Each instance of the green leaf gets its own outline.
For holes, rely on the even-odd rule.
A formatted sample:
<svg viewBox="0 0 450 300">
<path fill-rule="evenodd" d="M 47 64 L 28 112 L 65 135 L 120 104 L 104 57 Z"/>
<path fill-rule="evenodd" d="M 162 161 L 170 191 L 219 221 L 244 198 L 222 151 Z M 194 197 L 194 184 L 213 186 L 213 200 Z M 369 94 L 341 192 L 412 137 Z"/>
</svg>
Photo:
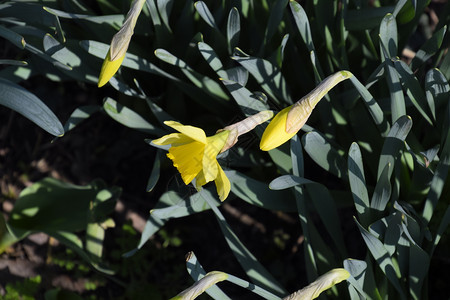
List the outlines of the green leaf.
<svg viewBox="0 0 450 300">
<path fill-rule="evenodd" d="M 349 78 L 361 96 L 371 116 L 375 123 L 378 127 L 383 137 L 388 133 L 389 129 L 389 124 L 386 119 L 383 112 L 380 107 L 366 87 L 354 76 Z"/>
<path fill-rule="evenodd" d="M 263 59 L 247 56 L 233 56 L 232 58 L 244 67 L 256 80 L 266 92 L 280 104 L 283 103 L 287 103 L 292 104 L 292 100 L 289 94 L 288 87 L 284 78 L 280 70 L 275 66 L 268 61 Z"/>
<path fill-rule="evenodd" d="M 209 9 L 203 1 L 198 1 L 194 3 L 194 6 L 196 10 L 203 20 L 210 26 L 218 31 L 220 31 L 212 14 Z"/>
<path fill-rule="evenodd" d="M 29 64 L 25 61 L 14 60 L 6 59 L 0 59 L 0 65 L 8 65 L 25 66 Z"/>
<path fill-rule="evenodd" d="M 389 162 L 384 168 L 382 172 L 378 178 L 372 198 L 371 203 L 371 208 L 380 211 L 384 211 L 389 200 L 391 195 L 391 188 L 390 179 L 389 175 L 391 171 L 391 165 Z"/>
<path fill-rule="evenodd" d="M 398 1 L 395 7 L 393 14 L 396 18 L 399 23 L 402 24 L 408 23 L 410 21 L 414 18 L 417 6 L 417 1 L 415 0 L 400 0 L 402 1 Z"/>
<path fill-rule="evenodd" d="M 398 50 L 398 38 L 397 25 L 396 21 L 395 16 L 388 12 L 383 19 L 380 25 L 379 33 L 380 37 L 380 44 L 385 46 L 387 51 L 387 59 L 393 58 L 397 56 Z M 381 53 L 385 50 L 381 49 Z"/>
<path fill-rule="evenodd" d="M 277 30 L 282 20 L 285 9 L 289 1 L 290 0 L 277 0 L 273 5 L 270 10 L 270 13 L 264 38 L 264 45 L 267 45 Z"/>
<path fill-rule="evenodd" d="M 160 59 L 166 62 L 175 66 L 179 67 L 182 71 L 189 79 L 192 83 L 206 92 L 210 95 L 222 100 L 228 100 L 228 95 L 223 91 L 221 87 L 217 82 L 206 76 L 201 75 L 195 71 L 190 67 L 182 60 L 173 55 L 169 52 L 163 49 L 155 49 L 155 55 Z"/>
<path fill-rule="evenodd" d="M 393 65 L 392 61 L 385 56 L 386 60 L 385 62 L 386 78 L 390 94 L 391 110 L 391 119 L 393 124 L 396 121 L 401 117 L 406 116 L 406 109 L 404 96 L 399 75 L 394 66 Z"/>
<path fill-rule="evenodd" d="M 398 271 L 391 259 L 388 252 L 381 241 L 376 238 L 376 237 L 361 226 L 355 218 L 355 221 L 369 250 L 379 266 L 383 272 L 398 292 L 401 299 L 406 299 L 405 294 L 400 285 L 397 275 Z"/>
<path fill-rule="evenodd" d="M 269 106 L 265 103 L 261 101 L 258 97 L 240 84 L 231 80 L 221 79 L 222 82 L 228 90 L 236 102 L 240 107 L 245 116 L 250 116 L 255 114 L 261 111 L 268 110 Z"/>
<path fill-rule="evenodd" d="M 321 220 L 332 239 L 335 245 L 336 249 L 333 249 L 334 252 L 338 252 L 342 258 L 346 256 L 345 244 L 342 232 L 335 200 L 332 197 L 328 189 L 324 185 L 320 184 L 306 186 L 306 190 L 310 197 L 315 208 L 321 219 Z"/>
<path fill-rule="evenodd" d="M 62 136 L 64 133 L 64 128 L 56 116 L 39 98 L 22 87 L 10 81 L 0 78 L 0 104 L 5 106 L 19 113 L 49 133 L 55 136 Z"/>
<path fill-rule="evenodd" d="M 276 296 L 271 293 L 252 283 L 229 274 L 226 274 L 229 276 L 226 280 L 234 284 L 247 289 L 255 294 L 259 295 L 265 299 L 274 300 L 281 300 L 281 297 Z M 205 276 L 206 272 L 198 261 L 194 253 L 190 251 L 187 255 L 187 261 L 186 263 L 188 271 L 193 279 L 197 281 Z M 215 285 L 207 289 L 205 292 L 215 299 L 231 299 L 226 295 Z"/>
<path fill-rule="evenodd" d="M 81 60 L 76 54 L 69 50 L 62 44 L 52 36 L 50 34 L 46 34 L 43 39 L 43 43 L 44 51 L 53 58 L 65 65 L 66 65 L 72 68 L 80 66 Z"/>
<path fill-rule="evenodd" d="M 106 220 L 108 215 L 114 210 L 115 203 L 120 194 L 119 188 L 106 188 L 102 182 L 95 182 L 86 186 L 77 186 L 72 184 L 61 182 L 55 179 L 50 178 L 46 178 L 23 190 L 15 204 L 10 216 L 9 222 L 12 232 L 16 232 L 29 234 L 33 232 L 41 231 L 50 235 L 56 238 L 73 249 L 100 271 L 112 274 L 111 270 L 106 269 L 100 264 L 99 257 L 95 258 L 88 255 L 80 240 L 73 232 L 88 229 L 88 225 L 92 220 L 96 222 L 102 222 Z M 93 207 L 94 211 L 89 208 L 98 201 L 102 201 L 101 205 Z M 90 218 L 93 212 L 95 215 L 95 219 Z"/>
<path fill-rule="evenodd" d="M 421 48 L 418 50 L 411 63 L 411 70 L 415 70 L 421 66 L 439 50 L 442 44 L 445 34 L 447 30 L 447 26 L 445 25 L 433 34 L 433 36 L 423 44 Z"/>
<path fill-rule="evenodd" d="M 431 250 L 429 253 L 430 257 L 432 257 L 435 249 L 439 242 L 441 238 L 445 233 L 446 230 L 450 223 L 450 206 L 448 206 L 442 218 L 437 231 L 436 234 L 435 239 L 434 237 L 433 242 Z"/>
<path fill-rule="evenodd" d="M 286 292 L 277 281 L 258 261 L 239 239 L 228 224 L 223 216 L 216 206 L 217 200 L 208 195 L 204 194 L 203 197 L 210 206 L 214 213 L 227 243 L 246 274 L 251 280 L 251 281 L 265 289 L 280 296 L 286 294 Z"/>
<path fill-rule="evenodd" d="M 412 243 L 409 249 L 409 287 L 411 298 L 416 300 L 423 299 L 422 287 L 425 279 L 428 274 L 429 270 L 430 262 L 430 258 L 428 254 L 416 244 Z"/>
<path fill-rule="evenodd" d="M 241 30 L 240 25 L 240 18 L 239 11 L 234 6 L 230 11 L 229 16 L 228 14 L 227 31 L 228 53 L 232 54 L 234 48 L 237 47 L 239 41 L 240 31 Z"/>
<path fill-rule="evenodd" d="M 270 182 L 269 187 L 272 190 L 281 190 L 296 186 L 296 185 L 313 184 L 317 184 L 316 182 L 300 177 L 293 175 L 283 175 L 281 176 L 276 178 Z"/>
<path fill-rule="evenodd" d="M 290 4 L 290 8 L 294 17 L 295 22 L 302 38 L 307 47 L 309 52 L 315 51 L 315 49 L 312 37 L 309 21 L 305 11 L 301 5 L 297 2 L 293 0 L 290 0 L 289 3 Z"/>
<path fill-rule="evenodd" d="M 219 58 L 215 52 L 208 44 L 201 42 L 198 43 L 198 48 L 205 60 L 210 66 L 217 74 L 219 77 L 224 78 L 228 78 L 227 72 L 223 69 L 223 65 Z"/>
<path fill-rule="evenodd" d="M 299 139 L 297 135 L 295 135 L 290 141 L 290 151 L 292 163 L 292 172 L 294 176 L 298 176 L 300 177 L 304 176 L 304 166 L 303 155 L 302 146 Z"/>
<path fill-rule="evenodd" d="M 365 293 L 363 289 L 364 285 L 365 274 L 367 270 L 367 264 L 365 261 L 354 259 L 346 259 L 343 263 L 344 268 L 350 273 L 351 277 L 347 279 L 348 284 L 349 283 L 348 287 L 352 300 L 363 299 L 370 299 L 370 297 Z M 353 287 L 353 290 L 350 288 Z"/>
<path fill-rule="evenodd" d="M 427 101 L 429 106 L 432 113 L 433 118 L 435 121 L 437 117 L 436 115 L 441 109 L 447 105 L 447 100 L 450 94 L 450 87 L 447 80 L 443 74 L 437 69 L 431 69 L 426 73 L 425 80 L 425 92 Z"/>
<path fill-rule="evenodd" d="M 425 120 L 431 125 L 433 125 L 431 119 L 428 115 L 427 111 L 427 104 L 425 101 L 425 94 L 421 88 L 418 80 L 413 73 L 406 63 L 398 59 L 394 59 L 394 65 L 397 71 L 400 76 L 401 82 L 406 91 L 406 92 L 414 106 L 420 113 Z"/>
<path fill-rule="evenodd" d="M 161 161 L 163 157 L 162 150 L 158 149 L 155 155 L 155 159 L 153 164 L 151 173 L 147 182 L 146 192 L 151 192 L 158 182 L 158 181 L 160 177 L 160 171 Z"/>
<path fill-rule="evenodd" d="M 424 207 L 423 211 L 423 215 L 424 219 L 428 222 L 430 221 L 437 203 L 443 192 L 445 182 L 448 176 L 448 172 L 450 165 L 450 128 L 448 124 L 444 128 L 444 132 L 446 132 L 446 137 L 444 145 L 440 156 L 440 160 L 437 166 L 432 180 L 430 186 L 430 190 L 427 196 Z M 447 114 L 450 115 L 450 106 L 447 109 Z"/>
<path fill-rule="evenodd" d="M 336 148 L 335 148 L 318 132 L 315 131 L 304 134 L 302 138 L 302 142 L 305 150 L 314 161 L 325 170 L 333 174 L 339 178 L 346 180 L 348 178 L 347 175 L 346 161 Z"/>
<path fill-rule="evenodd" d="M 17 33 L 5 27 L 1 26 L 0 27 L 0 36 L 4 38 L 12 43 L 16 46 L 22 49 L 24 49 L 26 44 L 24 37 Z"/>
<path fill-rule="evenodd" d="M 90 117 L 93 114 L 99 111 L 100 111 L 101 107 L 97 105 L 87 105 L 85 106 L 81 106 L 75 109 L 72 113 L 69 118 L 66 122 L 64 126 L 64 132 L 68 132 L 74 128 L 83 121 Z"/>
<path fill-rule="evenodd" d="M 366 186 L 362 157 L 360 149 L 357 143 L 353 142 L 349 150 L 348 165 L 349 182 L 351 190 L 355 205 L 360 221 L 364 226 L 368 225 L 370 210 L 370 206 L 368 192 Z"/>
<path fill-rule="evenodd" d="M 57 17 L 78 20 L 86 20 L 93 23 L 100 24 L 105 23 L 117 28 L 124 22 L 125 16 L 121 14 L 116 15 L 112 15 L 98 16 L 92 15 L 78 14 L 70 13 L 44 6 L 43 9 L 49 13 Z"/>
<path fill-rule="evenodd" d="M 88 262 L 97 270 L 108 275 L 113 275 L 116 273 L 110 269 L 101 262 L 94 261 L 91 257 L 85 250 L 82 243 L 81 239 L 75 234 L 70 232 L 59 231 L 57 232 L 50 233 L 50 235 L 65 245 L 70 248 L 81 257 Z"/>
<path fill-rule="evenodd" d="M 360 31 L 369 29 L 373 29 L 379 27 L 381 22 L 386 15 L 388 13 L 392 12 L 394 7 L 393 6 L 371 7 L 368 6 L 360 9 L 356 9 L 348 10 L 345 17 L 345 26 L 347 30 L 352 31 Z"/>
<path fill-rule="evenodd" d="M 270 210 L 291 211 L 296 211 L 295 203 L 293 203 L 291 193 L 285 190 L 277 191 L 270 190 L 267 184 L 251 178 L 233 170 L 227 170 L 225 172 L 231 183 L 231 192 L 248 203 Z"/>
<path fill-rule="evenodd" d="M 404 147 L 404 142 L 408 134 L 412 127 L 412 119 L 408 116 L 401 116 L 393 125 L 388 135 L 385 140 L 381 153 L 378 166 L 378 173 L 377 178 L 379 179 L 386 165 L 390 164 L 393 168 L 389 168 L 389 174 L 388 178 L 390 178 L 396 162 L 399 158 L 401 149 Z"/>
<path fill-rule="evenodd" d="M 209 197 L 213 197 L 214 193 L 208 189 L 204 189 L 200 192 L 202 193 L 198 192 L 188 197 L 182 197 L 174 191 L 169 191 L 163 194 L 160 199 L 161 202 L 171 202 L 175 204 L 166 207 L 160 208 L 156 208 L 150 211 L 151 215 L 159 219 L 167 219 L 184 217 L 192 214 L 204 211 L 209 209 L 209 208 L 204 199 L 203 195 L 208 195 Z M 216 204 L 220 206 L 220 203 Z"/>
<path fill-rule="evenodd" d="M 15 228 L 36 231 L 52 232 L 55 231 L 75 231 L 85 229 L 88 221 L 90 203 L 103 191 L 108 192 L 109 196 L 108 201 L 116 202 L 119 192 L 116 188 L 106 189 L 101 185 L 95 182 L 90 185 L 84 186 L 78 186 L 68 183 L 64 183 L 52 178 L 45 178 L 22 191 L 11 213 L 9 224 Z"/>
<path fill-rule="evenodd" d="M 187 257 L 186 261 L 186 265 L 188 272 L 194 280 L 195 281 L 197 281 L 204 277 L 207 274 L 203 267 L 197 259 L 194 253 L 193 252 L 189 252 L 186 256 Z M 213 298 L 216 299 L 232 300 L 216 285 L 214 285 L 210 287 L 204 291 Z"/>
<path fill-rule="evenodd" d="M 163 22 L 169 32 L 172 32 L 169 22 L 169 18 L 174 2 L 174 0 L 157 0 L 157 3 L 159 14 L 160 15 Z"/>
<path fill-rule="evenodd" d="M 103 107 L 106 112 L 111 118 L 124 125 L 130 128 L 158 136 L 162 135 L 166 132 L 162 129 L 158 128 L 151 124 L 134 111 L 122 105 L 111 98 L 108 97 L 104 99 Z"/>
</svg>

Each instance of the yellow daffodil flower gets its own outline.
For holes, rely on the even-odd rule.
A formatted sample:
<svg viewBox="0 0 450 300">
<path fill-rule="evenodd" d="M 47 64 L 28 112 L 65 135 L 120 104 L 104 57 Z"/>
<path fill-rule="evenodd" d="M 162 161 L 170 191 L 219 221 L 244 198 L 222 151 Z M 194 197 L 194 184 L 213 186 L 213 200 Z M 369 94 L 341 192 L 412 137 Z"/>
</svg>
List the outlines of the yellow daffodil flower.
<svg viewBox="0 0 450 300">
<path fill-rule="evenodd" d="M 294 104 L 281 110 L 273 119 L 266 128 L 261 139 L 260 145 L 260 149 L 264 151 L 268 151 L 280 146 L 281 145 L 292 138 L 304 125 L 317 104 L 332 88 L 340 82 L 353 76 L 349 71 L 340 71 L 328 77 L 324 80 L 313 90 L 307 95 Z"/>
<path fill-rule="evenodd" d="M 173 133 L 152 141 L 153 144 L 160 145 L 170 145 L 168 156 L 180 173 L 183 180 L 186 185 L 196 179 L 195 184 L 197 189 L 209 182 L 214 180 L 220 200 L 224 201 L 227 197 L 230 191 L 231 187 L 230 183 L 223 170 L 219 164 L 216 158 L 226 143 L 229 134 L 229 130 L 222 131 L 210 137 L 206 137 L 205 133 L 202 129 L 191 126 L 186 126 L 174 121 L 167 121 L 163 123 L 180 132 L 178 133 Z"/>
<path fill-rule="evenodd" d="M 216 159 L 217 155 L 231 148 L 237 141 L 239 136 L 248 132 L 253 129 L 258 125 L 270 119 L 273 115 L 273 111 L 262 111 L 241 121 L 226 127 L 218 131 L 215 135 L 208 137 L 202 129 L 196 127 L 183 125 L 174 121 L 167 121 L 163 123 L 171 127 L 180 133 L 172 133 L 151 142 L 156 145 L 171 145 L 167 156 L 172 160 L 174 165 L 180 173 L 183 180 L 186 185 L 190 184 L 195 178 L 195 185 L 198 190 L 204 185 L 210 181 L 214 181 L 216 186 L 217 192 L 221 201 L 226 199 L 231 189 L 231 185 L 223 170 Z"/>
<path fill-rule="evenodd" d="M 342 268 L 336 268 L 326 273 L 318 278 L 312 283 L 304 288 L 282 299 L 285 300 L 311 300 L 316 298 L 324 291 L 330 288 L 344 280 L 348 279 L 350 277 L 350 273 L 346 270 Z"/>
<path fill-rule="evenodd" d="M 121 65 L 124 59 L 136 25 L 137 20 L 141 12 L 143 6 L 146 0 L 134 0 L 123 24 L 121 28 L 113 37 L 111 43 L 110 48 L 103 62 L 99 77 L 98 83 L 98 87 L 101 87 L 107 83 L 117 71 Z"/>
</svg>

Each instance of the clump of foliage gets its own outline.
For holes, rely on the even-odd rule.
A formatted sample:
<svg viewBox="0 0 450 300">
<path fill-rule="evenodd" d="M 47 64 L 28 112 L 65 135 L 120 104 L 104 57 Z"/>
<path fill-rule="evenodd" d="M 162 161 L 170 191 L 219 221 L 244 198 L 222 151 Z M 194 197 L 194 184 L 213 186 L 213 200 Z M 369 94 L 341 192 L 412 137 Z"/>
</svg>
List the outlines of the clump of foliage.
<svg viewBox="0 0 450 300">
<path fill-rule="evenodd" d="M 303 118 L 305 125 L 297 129 L 286 144 L 277 143 L 268 153 L 257 148 L 266 124 L 252 130 L 254 142 L 236 144 L 226 151 L 212 155 L 229 182 L 230 195 L 219 199 L 213 183 L 202 182 L 205 188 L 189 190 L 168 185 L 162 180 L 170 176 L 179 176 L 164 154 L 169 145 L 159 144 L 145 189 L 154 194 L 160 185 L 171 187 L 159 194 L 136 249 L 125 253 L 125 258 L 136 254 L 170 219 L 181 218 L 209 210 L 216 218 L 229 249 L 246 274 L 245 280 L 223 272 L 206 272 L 191 252 L 186 267 L 196 283 L 176 297 L 191 300 L 199 294 L 189 294 L 195 287 L 216 299 L 229 299 L 216 283 L 225 280 L 252 291 L 266 299 L 289 297 L 281 278 L 275 278 L 248 249 L 229 225 L 220 209 L 223 200 L 238 203 L 244 201 L 256 207 L 296 214 L 304 237 L 303 248 L 307 282 L 324 284 L 309 300 L 345 278 L 347 289 L 339 285 L 326 291 L 328 297 L 358 299 L 381 299 L 389 296 L 404 299 L 427 299 L 433 291 L 427 279 L 433 255 L 450 222 L 450 210 L 447 197 L 450 148 L 450 85 L 450 58 L 447 54 L 450 5 L 421 0 L 375 1 L 319 1 L 307 2 L 290 0 L 234 1 L 175 1 L 171 0 L 123 1 L 52 1 L 4 1 L 0 6 L 0 36 L 19 49 L 0 72 L 0 103 L 22 114 L 53 135 L 69 140 L 73 128 L 100 111 L 125 126 L 146 134 L 148 142 L 174 133 L 164 122 L 185 135 L 187 129 L 172 120 L 204 129 L 204 134 L 187 134 L 179 139 L 217 136 L 216 131 L 268 110 L 283 111 L 319 87 L 325 92 Z M 15 216 L 30 216 L 24 197 L 36 202 L 38 211 L 48 208 L 39 199 L 39 188 L 51 184 L 58 188 L 45 191 L 75 197 L 66 190 L 88 191 L 91 199 L 84 211 L 89 217 L 69 231 L 89 233 L 84 243 L 75 242 L 76 235 L 61 234 L 59 224 L 50 224 L 55 234 L 95 267 L 104 272 L 112 271 L 101 266 L 102 246 L 89 244 L 89 236 L 104 236 L 111 205 L 118 196 L 117 189 L 96 186 L 74 187 L 48 179 L 34 186 L 36 201 L 29 189 L 20 196 L 9 222 L 2 221 L 2 242 L 7 245 L 25 236 L 28 231 L 46 231 L 43 220 L 27 224 L 18 235 Z M 50 80 L 91 89 L 104 84 L 105 99 L 77 108 L 63 125 L 43 101 L 19 85 L 33 76 L 45 76 Z M 349 246 L 341 226 L 343 222 L 353 225 L 362 238 L 365 257 L 349 257 Z M 422 24 L 430 9 L 440 12 L 436 24 Z M 345 73 L 342 83 L 331 85 L 327 79 Z M 351 208 L 354 218 L 340 218 L 340 211 Z M 169 157 L 180 171 L 176 158 L 169 148 Z M 415 43 L 422 28 L 424 40 Z M 200 242 L 202 247 L 214 248 L 214 244 Z M 110 42 L 117 32 L 126 33 Z M 65 209 L 54 204 L 59 213 Z M 174 287 L 174 295 L 182 289 Z M 300 294 L 291 294 L 292 300 Z"/>
</svg>

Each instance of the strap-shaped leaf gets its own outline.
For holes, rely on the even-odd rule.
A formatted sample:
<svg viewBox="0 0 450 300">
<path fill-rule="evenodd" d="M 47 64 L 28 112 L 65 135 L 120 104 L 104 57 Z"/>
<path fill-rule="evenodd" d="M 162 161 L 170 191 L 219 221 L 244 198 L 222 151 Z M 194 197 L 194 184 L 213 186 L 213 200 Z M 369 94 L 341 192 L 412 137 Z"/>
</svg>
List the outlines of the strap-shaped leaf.
<svg viewBox="0 0 450 300">
<path fill-rule="evenodd" d="M 428 222 L 430 221 L 437 203 L 443 192 L 444 185 L 446 181 L 448 176 L 448 172 L 450 165 L 450 128 L 448 122 L 444 127 L 444 132 L 446 132 L 446 136 L 444 146 L 441 153 L 439 163 L 436 168 L 435 173 L 431 182 L 430 186 L 430 190 L 427 197 L 423 211 L 423 215 L 424 219 Z M 447 119 L 450 115 L 450 107 L 448 107 L 447 114 Z"/>
<path fill-rule="evenodd" d="M 367 264 L 365 261 L 354 259 L 346 259 L 343 263 L 344 268 L 350 273 L 351 277 L 347 279 L 349 292 L 352 300 L 365 299 L 370 299 L 368 295 L 363 291 L 364 284 L 365 274 L 367 270 Z"/>
<path fill-rule="evenodd" d="M 397 25 L 396 20 L 394 15 L 388 13 L 383 19 L 380 25 L 379 33 L 380 37 L 380 46 L 385 45 L 387 52 L 387 59 L 389 59 L 397 56 L 398 48 L 397 50 L 398 38 Z M 381 49 L 381 53 L 385 50 Z"/>
<path fill-rule="evenodd" d="M 255 114 L 261 111 L 267 110 L 269 109 L 268 105 L 261 101 L 256 95 L 252 93 L 242 85 L 236 82 L 229 80 L 221 79 L 222 82 L 228 90 L 234 99 L 240 107 L 245 116 L 250 116 Z"/>
<path fill-rule="evenodd" d="M 300 177 L 293 175 L 283 175 L 281 176 L 276 178 L 270 182 L 269 187 L 272 190 L 281 190 L 296 186 L 296 185 L 313 184 L 317 184 L 316 182 Z"/>
<path fill-rule="evenodd" d="M 193 84 L 205 91 L 210 95 L 218 99 L 222 100 L 228 100 L 228 96 L 222 89 L 219 83 L 206 76 L 202 75 L 195 71 L 182 60 L 172 54 L 166 50 L 162 49 L 155 50 L 155 55 L 160 59 L 167 63 L 171 64 L 180 68 L 182 72 L 186 75 Z"/>
<path fill-rule="evenodd" d="M 214 28 L 218 31 L 219 31 L 218 27 L 214 18 L 212 14 L 206 4 L 202 1 L 198 1 L 194 3 L 194 6 L 198 13 L 205 22 L 210 26 Z"/>
<path fill-rule="evenodd" d="M 448 98 L 450 94 L 450 86 L 448 82 L 446 77 L 437 69 L 431 69 L 426 73 L 425 80 L 425 90 L 426 98 L 432 114 L 433 118 L 436 120 L 438 112 L 441 110 L 439 109 L 447 105 Z"/>
<path fill-rule="evenodd" d="M 267 44 L 271 39 L 275 33 L 278 28 L 283 17 L 284 12 L 289 0 L 277 0 L 275 3 L 274 1 L 270 10 L 269 20 L 268 20 L 264 38 L 264 45 L 268 45 Z"/>
<path fill-rule="evenodd" d="M 352 144 L 349 150 L 348 165 L 349 182 L 353 197 L 356 209 L 358 213 L 361 223 L 366 226 L 369 219 L 369 210 L 370 206 L 368 192 L 366 186 L 363 164 L 362 159 L 362 155 L 359 147 L 357 143 L 352 143 Z"/>
<path fill-rule="evenodd" d="M 228 75 L 224 69 L 223 70 L 223 65 L 219 58 L 213 49 L 207 44 L 203 42 L 199 42 L 198 44 L 198 48 L 205 60 L 215 72 L 216 72 L 219 77 L 223 78 L 228 79 Z"/>
<path fill-rule="evenodd" d="M 197 281 L 204 277 L 207 273 L 204 269 L 203 267 L 197 259 L 194 253 L 190 251 L 187 255 L 186 264 L 187 270 L 188 272 L 194 280 L 195 281 Z M 210 287 L 204 291 L 213 298 L 216 299 L 232 300 L 216 285 L 214 285 Z"/>
<path fill-rule="evenodd" d="M 354 76 L 349 78 L 361 96 L 374 122 L 378 127 L 382 136 L 385 136 L 388 132 L 390 128 L 382 110 L 372 95 L 364 85 Z"/>
<path fill-rule="evenodd" d="M 377 181 L 371 202 L 371 208 L 380 211 L 384 211 L 389 200 L 391 195 L 391 187 L 389 174 L 393 171 L 390 170 L 392 167 L 389 162 L 384 168 Z"/>
<path fill-rule="evenodd" d="M 388 279 L 399 293 L 401 299 L 406 299 L 405 293 L 402 289 L 398 278 L 397 273 L 399 273 L 398 269 L 390 257 L 388 252 L 381 241 L 376 238 L 376 237 L 361 226 L 355 218 L 355 221 L 369 250 L 379 266 Z"/>
<path fill-rule="evenodd" d="M 228 276 L 225 280 L 230 282 L 241 287 L 245 288 L 254 293 L 268 300 L 281 300 L 281 298 L 269 292 L 254 284 L 242 279 L 232 275 L 228 274 Z M 206 273 L 206 272 L 198 261 L 193 252 L 189 252 L 187 255 L 188 258 L 186 263 L 188 271 L 193 279 L 197 281 L 203 277 Z M 231 299 L 223 293 L 217 286 L 213 286 L 205 291 L 207 293 L 215 299 Z"/>
<path fill-rule="evenodd" d="M 159 13 L 164 24 L 168 30 L 170 33 L 171 31 L 171 30 L 169 22 L 169 18 L 174 2 L 174 0 L 157 0 L 157 5 Z"/>
<path fill-rule="evenodd" d="M 238 238 L 226 221 L 222 214 L 216 206 L 217 200 L 210 195 L 201 195 L 210 206 L 215 215 L 227 243 L 241 266 L 245 271 L 247 275 L 251 280 L 251 281 L 267 290 L 280 296 L 286 294 L 286 292 L 282 286 L 278 282 L 259 262 Z"/>
<path fill-rule="evenodd" d="M 90 117 L 93 114 L 99 111 L 100 111 L 101 107 L 97 105 L 88 105 L 86 106 L 81 106 L 74 110 L 64 125 L 64 131 L 67 132 L 73 129 L 74 128 L 83 121 Z"/>
<path fill-rule="evenodd" d="M 234 48 L 237 47 L 239 41 L 240 31 L 240 18 L 239 11 L 234 6 L 230 11 L 229 16 L 228 14 L 227 30 L 227 34 L 228 50 L 231 55 L 232 53 Z"/>
<path fill-rule="evenodd" d="M 411 63 L 411 69 L 414 70 L 418 68 L 436 53 L 440 48 L 442 44 L 445 34 L 447 31 L 447 24 L 433 34 L 433 36 L 423 44 L 421 48 L 418 50 Z"/>
<path fill-rule="evenodd" d="M 278 103 L 292 103 L 287 84 L 280 70 L 275 66 L 268 61 L 263 59 L 254 57 L 246 56 L 242 56 L 245 53 L 241 53 L 241 56 L 235 56 L 231 57 L 240 64 L 252 74 L 252 75 L 261 86 L 272 98 L 276 99 Z"/>
<path fill-rule="evenodd" d="M 18 47 L 23 49 L 25 47 L 26 43 L 24 37 L 17 33 L 5 27 L 1 26 L 0 27 L 0 36 L 6 39 L 11 42 Z"/>
<path fill-rule="evenodd" d="M 118 122 L 130 128 L 156 135 L 162 135 L 165 133 L 162 129 L 155 126 L 151 124 L 138 114 L 132 110 L 127 107 L 122 105 L 111 98 L 107 97 L 103 103 L 103 107 L 107 114 L 112 118 Z"/>
<path fill-rule="evenodd" d="M 346 162 L 341 153 L 334 147 L 319 133 L 319 132 L 315 131 L 304 134 L 302 138 L 302 142 L 305 150 L 314 161 L 325 170 L 345 180 L 348 178 L 346 172 L 347 174 Z"/>
<path fill-rule="evenodd" d="M 379 179 L 386 165 L 389 164 L 393 167 L 389 169 L 389 178 L 391 177 L 393 169 L 394 169 L 395 163 L 398 158 L 400 151 L 404 146 L 404 142 L 408 134 L 412 127 L 412 119 L 408 116 L 403 116 L 396 121 L 393 125 L 388 135 L 385 140 L 381 153 L 378 166 L 378 173 L 377 178 Z"/>
<path fill-rule="evenodd" d="M 64 133 L 64 128 L 54 113 L 37 97 L 22 87 L 10 81 L 0 78 L 0 104 L 5 106 L 19 113 L 49 133 L 55 136 L 62 136 Z"/>
<path fill-rule="evenodd" d="M 401 82 L 406 91 L 406 92 L 414 106 L 420 113 L 425 120 L 431 125 L 433 124 L 429 115 L 425 98 L 425 94 L 420 86 L 420 83 L 411 70 L 407 64 L 397 58 L 394 62 L 395 68 L 400 76 Z"/>
<path fill-rule="evenodd" d="M 231 183 L 231 192 L 248 203 L 267 209 L 271 210 L 292 211 L 296 211 L 296 205 L 293 203 L 291 193 L 285 190 L 279 191 L 270 190 L 266 183 L 261 182 L 233 170 L 226 170 L 225 172 Z"/>
<path fill-rule="evenodd" d="M 290 3 L 290 8 L 294 17 L 295 22 L 302 38 L 306 45 L 309 51 L 309 52 L 314 51 L 315 51 L 315 48 L 312 37 L 309 21 L 305 11 L 301 5 L 297 2 L 293 0 L 290 0 L 289 5 Z"/>
</svg>

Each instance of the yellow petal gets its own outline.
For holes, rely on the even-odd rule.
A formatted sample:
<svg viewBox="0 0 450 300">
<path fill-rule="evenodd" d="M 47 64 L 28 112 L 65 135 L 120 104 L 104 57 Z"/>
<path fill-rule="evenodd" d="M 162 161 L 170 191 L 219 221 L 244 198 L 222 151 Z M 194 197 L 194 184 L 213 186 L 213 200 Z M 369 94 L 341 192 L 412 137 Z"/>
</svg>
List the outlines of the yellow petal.
<svg viewBox="0 0 450 300">
<path fill-rule="evenodd" d="M 286 132 L 286 126 L 287 116 L 292 106 L 288 106 L 277 114 L 272 120 L 266 128 L 262 136 L 260 144 L 260 149 L 264 151 L 268 151 L 273 149 L 279 146 L 287 141 L 293 137 L 297 132 L 291 133 Z"/>
<path fill-rule="evenodd" d="M 201 129 L 193 126 L 183 125 L 180 123 L 173 121 L 165 121 L 164 124 L 180 132 L 194 140 L 195 140 L 204 144 L 208 143 L 207 142 L 205 132 Z"/>
<path fill-rule="evenodd" d="M 173 134 L 166 135 L 158 139 L 152 141 L 153 144 L 160 145 L 171 145 L 176 146 L 184 144 L 191 142 L 195 141 L 194 140 L 181 133 L 171 133 Z"/>
<path fill-rule="evenodd" d="M 113 76 L 116 73 L 123 61 L 125 56 L 125 53 L 120 57 L 113 61 L 111 59 L 110 55 L 110 51 L 108 51 L 107 55 L 103 63 L 99 77 L 98 83 L 98 87 L 101 87 L 107 83 Z"/>
<path fill-rule="evenodd" d="M 181 174 L 183 180 L 186 185 L 190 183 L 197 175 L 201 171 L 202 167 L 202 161 L 205 145 L 199 142 L 195 141 L 190 143 L 179 146 L 173 146 L 169 149 L 169 153 L 167 155 L 173 162 L 173 164 Z"/>
<path fill-rule="evenodd" d="M 218 171 L 218 175 L 215 180 L 215 183 L 218 195 L 220 200 L 223 201 L 227 198 L 231 189 L 231 185 L 229 180 L 221 167 L 220 167 L 219 163 L 217 163 Z"/>
<path fill-rule="evenodd" d="M 217 176 L 218 169 L 217 166 L 217 162 L 216 158 L 218 154 L 224 146 L 227 140 L 229 134 L 229 130 L 225 130 L 218 133 L 213 136 L 207 138 L 207 143 L 205 147 L 203 158 L 203 171 L 206 182 L 214 180 Z"/>
</svg>

